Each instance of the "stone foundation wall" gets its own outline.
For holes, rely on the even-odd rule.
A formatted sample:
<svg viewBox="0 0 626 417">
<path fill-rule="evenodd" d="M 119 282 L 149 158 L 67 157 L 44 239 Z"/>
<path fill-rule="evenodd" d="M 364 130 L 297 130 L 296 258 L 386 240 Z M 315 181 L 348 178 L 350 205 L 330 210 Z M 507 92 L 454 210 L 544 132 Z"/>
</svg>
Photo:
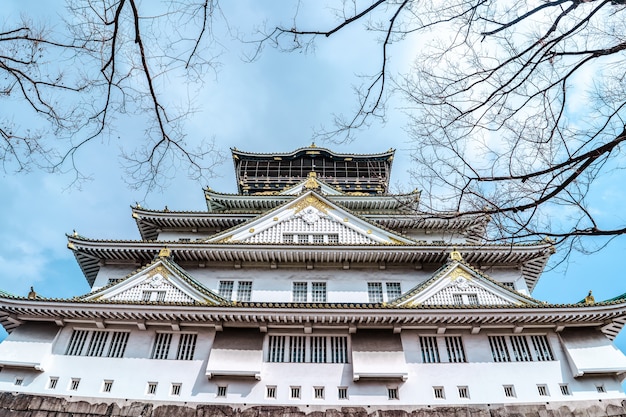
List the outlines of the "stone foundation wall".
<svg viewBox="0 0 626 417">
<path fill-rule="evenodd" d="M 615 400 L 517 405 L 492 404 L 448 407 L 443 406 L 413 407 L 409 409 L 395 409 L 391 407 L 347 407 L 323 409 L 317 407 L 309 409 L 285 406 L 256 406 L 241 408 L 221 405 L 194 404 L 194 406 L 137 402 L 121 405 L 114 403 L 92 403 L 85 401 L 71 401 L 65 398 L 6 393 L 0 393 L 0 417 L 523 417 L 587 417 L 626 416 L 626 401 Z"/>
</svg>

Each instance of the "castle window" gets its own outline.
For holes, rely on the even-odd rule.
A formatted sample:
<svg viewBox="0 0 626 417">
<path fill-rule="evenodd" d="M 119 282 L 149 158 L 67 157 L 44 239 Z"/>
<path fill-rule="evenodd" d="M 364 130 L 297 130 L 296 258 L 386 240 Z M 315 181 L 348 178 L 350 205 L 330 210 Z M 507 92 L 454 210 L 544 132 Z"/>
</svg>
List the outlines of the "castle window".
<svg viewBox="0 0 626 417">
<path fill-rule="evenodd" d="M 326 302 L 327 296 L 326 283 L 324 282 L 312 282 L 312 302 Z"/>
<path fill-rule="evenodd" d="M 293 302 L 305 302 L 307 301 L 307 297 L 308 283 L 306 282 L 294 282 L 293 285 L 293 293 L 292 298 Z"/>
<path fill-rule="evenodd" d="M 343 400 L 347 400 L 348 398 L 348 388 L 346 387 L 338 387 L 338 399 Z"/>
<path fill-rule="evenodd" d="M 252 281 L 240 281 L 238 282 L 237 293 L 237 301 L 246 302 L 250 301 L 251 299 L 252 287 Z"/>
<path fill-rule="evenodd" d="M 233 281 L 220 281 L 219 283 L 218 294 L 222 297 L 228 300 L 232 300 L 232 295 L 234 283 Z"/>
<path fill-rule="evenodd" d="M 294 386 L 290 387 L 290 397 L 293 399 L 299 399 L 301 394 L 301 387 L 297 386 Z"/>
<path fill-rule="evenodd" d="M 75 391 L 78 390 L 79 385 L 80 383 L 80 379 L 78 378 L 72 378 L 70 382 L 69 390 Z"/>
<path fill-rule="evenodd" d="M 469 399 L 469 391 L 467 386 L 459 386 L 458 388 L 459 398 Z"/>
<path fill-rule="evenodd" d="M 86 340 L 88 335 L 89 335 L 89 331 L 83 330 L 74 330 L 71 337 L 65 355 L 81 355 Z"/>
<path fill-rule="evenodd" d="M 129 332 L 114 332 L 103 330 L 74 330 L 71 337 L 65 354 L 75 356 L 82 355 L 100 357 L 104 356 L 111 357 L 123 357 L 129 336 Z"/>
<path fill-rule="evenodd" d="M 170 395 L 175 396 L 180 396 L 181 388 L 182 384 L 180 383 L 172 383 L 171 386 Z"/>
<path fill-rule="evenodd" d="M 606 390 L 604 385 L 600 384 L 601 385 L 596 385 L 597 392 L 600 393 L 606 393 Z"/>
<path fill-rule="evenodd" d="M 519 362 L 532 361 L 532 359 L 526 337 L 524 336 L 510 336 L 510 340 L 515 360 Z"/>
<path fill-rule="evenodd" d="M 227 386 L 223 385 L 221 385 L 217 387 L 217 392 L 216 396 L 219 397 L 226 397 L 227 395 Z"/>
<path fill-rule="evenodd" d="M 459 336 L 446 336 L 445 339 L 446 350 L 448 355 L 448 361 L 457 363 L 462 362 L 467 362 L 462 342 L 462 338 Z"/>
<path fill-rule="evenodd" d="M 399 400 L 398 389 L 397 387 L 387 388 L 388 395 L 388 399 L 391 400 Z"/>
<path fill-rule="evenodd" d="M 290 348 L 290 362 L 297 363 L 305 361 L 305 336 L 292 336 L 289 338 Z"/>
<path fill-rule="evenodd" d="M 510 362 L 511 359 L 506 342 L 506 338 L 503 336 L 489 336 L 488 338 L 491 349 L 492 356 L 495 362 Z"/>
<path fill-rule="evenodd" d="M 515 394 L 514 386 L 512 385 L 504 385 L 503 387 L 505 396 L 508 397 L 513 397 L 517 396 Z"/>
<path fill-rule="evenodd" d="M 23 384 L 24 379 L 20 377 L 19 377 L 15 379 L 14 384 L 16 386 L 22 386 Z"/>
<path fill-rule="evenodd" d="M 452 294 L 453 298 L 453 301 L 454 305 L 477 305 L 479 304 L 478 295 L 474 293 L 469 293 L 467 294 Z"/>
<path fill-rule="evenodd" d="M 177 355 L 176 360 L 193 360 L 197 337 L 197 334 L 183 333 L 180 335 L 180 339 L 178 347 Z"/>
<path fill-rule="evenodd" d="M 347 340 L 347 336 L 293 336 L 271 335 L 269 337 L 267 360 L 269 362 L 292 362 L 299 363 L 303 362 L 314 363 L 348 363 Z"/>
<path fill-rule="evenodd" d="M 370 303 L 379 303 L 383 302 L 383 296 L 382 283 L 378 282 L 369 282 L 368 284 L 367 282 L 368 288 L 368 298 Z"/>
<path fill-rule="evenodd" d="M 314 387 L 314 398 L 317 399 L 324 399 L 324 387 Z"/>
<path fill-rule="evenodd" d="M 339 242 L 339 235 L 337 234 L 329 234 L 328 237 L 328 243 L 331 244 L 338 244 Z"/>
<path fill-rule="evenodd" d="M 315 234 L 311 236 L 314 244 L 320 244 L 324 243 L 324 235 L 319 234 Z"/>
<path fill-rule="evenodd" d="M 571 395 L 571 393 L 568 384 L 560 384 L 560 390 L 562 395 L 567 396 Z"/>
<path fill-rule="evenodd" d="M 111 339 L 111 341 L 107 355 L 109 357 L 119 358 L 123 357 L 127 344 L 129 337 L 130 332 L 113 332 Z"/>
<path fill-rule="evenodd" d="M 107 393 L 111 392 L 112 388 L 113 382 L 112 380 L 105 380 L 103 381 L 102 392 Z"/>
<path fill-rule="evenodd" d="M 150 395 L 155 395 L 157 390 L 157 387 L 158 383 L 156 382 L 148 382 L 147 386 L 146 393 Z"/>
<path fill-rule="evenodd" d="M 437 399 L 445 399 L 445 397 L 444 388 L 440 386 L 434 386 L 433 389 L 434 398 Z"/>
<path fill-rule="evenodd" d="M 387 299 L 388 301 L 393 300 L 401 296 L 401 286 L 399 282 L 387 282 L 386 285 Z"/>
<path fill-rule="evenodd" d="M 314 336 L 309 338 L 310 342 L 311 362 L 316 363 L 326 363 L 326 344 L 327 338 L 323 336 Z"/>
<path fill-rule="evenodd" d="M 267 386 L 266 389 L 266 398 L 273 399 L 277 398 L 276 397 L 276 386 Z"/>
<path fill-rule="evenodd" d="M 295 235 L 293 234 L 286 234 L 286 233 L 282 235 L 283 237 L 283 243 L 294 243 L 295 241 Z"/>
<path fill-rule="evenodd" d="M 50 377 L 48 384 L 48 389 L 52 390 L 56 389 L 58 382 L 59 378 L 57 377 Z"/>
<path fill-rule="evenodd" d="M 541 396 L 548 396 L 548 390 L 546 385 L 537 385 L 538 393 Z"/>
<path fill-rule="evenodd" d="M 299 234 L 301 235 L 297 235 L 297 242 L 300 244 L 305 244 L 309 243 L 309 235 L 307 235 Z"/>
<path fill-rule="evenodd" d="M 440 358 L 438 350 L 437 342 L 436 337 L 430 336 L 420 336 L 419 338 L 422 356 L 423 363 L 436 363 L 440 362 Z"/>
<path fill-rule="evenodd" d="M 347 337 L 343 336 L 334 336 L 330 337 L 331 347 L 331 363 L 348 363 L 347 342 Z"/>
<path fill-rule="evenodd" d="M 535 355 L 538 361 L 549 361 L 554 360 L 554 357 L 546 336 L 547 335 L 533 335 L 530 337 L 535 353 Z"/>
<path fill-rule="evenodd" d="M 172 338 L 172 333 L 157 333 L 151 356 L 152 359 L 167 359 L 169 351 Z"/>
<path fill-rule="evenodd" d="M 167 292 L 165 291 L 158 291 L 146 290 L 142 292 L 142 301 L 147 302 L 161 302 L 165 301 L 165 299 Z"/>
<path fill-rule="evenodd" d="M 512 290 L 515 290 L 515 284 L 512 282 L 501 282 L 502 285 Z"/>
<path fill-rule="evenodd" d="M 285 354 L 284 356 L 285 348 L 285 344 L 286 336 L 269 336 L 269 355 L 268 362 L 285 362 Z"/>
</svg>

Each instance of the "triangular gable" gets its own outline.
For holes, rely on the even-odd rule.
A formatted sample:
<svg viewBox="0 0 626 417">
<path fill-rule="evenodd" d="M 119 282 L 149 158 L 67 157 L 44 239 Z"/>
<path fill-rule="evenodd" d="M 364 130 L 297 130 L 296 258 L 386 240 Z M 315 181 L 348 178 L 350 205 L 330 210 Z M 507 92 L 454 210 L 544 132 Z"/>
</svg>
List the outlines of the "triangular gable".
<svg viewBox="0 0 626 417">
<path fill-rule="evenodd" d="M 240 226 L 231 229 L 209 239 L 208 242 L 233 242 L 278 244 L 282 243 L 317 244 L 413 244 L 412 240 L 380 227 L 357 216 L 331 202 L 323 196 L 313 191 L 309 191 L 292 201 Z"/>
<path fill-rule="evenodd" d="M 399 306 L 414 306 L 418 305 L 427 306 L 483 306 L 506 305 L 516 306 L 523 305 L 538 305 L 538 301 L 505 287 L 487 276 L 461 261 L 453 260 L 443 267 L 430 279 L 409 291 L 391 304 Z"/>
<path fill-rule="evenodd" d="M 82 297 L 84 300 L 126 302 L 151 302 L 174 303 L 198 303 L 214 305 L 228 303 L 228 301 L 217 295 L 189 276 L 182 268 L 166 257 L 161 257 L 150 264 L 119 281 Z"/>
<path fill-rule="evenodd" d="M 295 196 L 312 189 L 316 189 L 320 193 L 323 195 L 345 195 L 342 191 L 336 189 L 318 178 L 315 172 L 310 172 L 306 180 L 304 180 L 297 184 L 293 186 L 287 188 L 281 191 L 278 195 L 293 195 Z"/>
</svg>

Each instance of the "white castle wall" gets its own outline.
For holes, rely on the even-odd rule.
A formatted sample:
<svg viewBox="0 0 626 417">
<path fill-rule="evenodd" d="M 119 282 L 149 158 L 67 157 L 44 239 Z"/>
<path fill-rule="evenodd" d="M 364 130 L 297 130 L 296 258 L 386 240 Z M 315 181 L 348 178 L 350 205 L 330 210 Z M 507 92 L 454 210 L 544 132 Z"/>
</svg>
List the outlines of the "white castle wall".
<svg viewBox="0 0 626 417">
<path fill-rule="evenodd" d="M 146 331 L 132 327 L 128 346 L 123 358 L 68 356 L 65 352 L 73 329 L 71 325 L 62 328 L 50 323 L 39 326 L 39 332 L 33 332 L 28 325 L 15 330 L 1 346 L 9 347 L 18 342 L 23 352 L 38 352 L 32 358 L 45 364 L 44 372 L 6 367 L 0 373 L 0 391 L 9 391 L 82 397 L 132 399 L 144 401 L 168 401 L 243 404 L 287 404 L 390 405 L 515 403 L 624 398 L 619 379 L 612 375 L 573 377 L 557 335 L 553 331 L 539 332 L 547 335 L 556 360 L 546 361 L 493 363 L 487 338 L 491 334 L 512 334 L 488 328 L 475 335 L 464 329 L 449 329 L 444 335 L 462 335 L 468 363 L 422 363 L 418 335 L 437 336 L 434 330 L 402 330 L 401 337 L 407 377 L 405 383 L 398 379 L 364 380 L 353 382 L 353 359 L 346 364 L 272 363 L 265 361 L 261 364 L 260 379 L 236 377 L 215 377 L 209 380 L 205 375 L 215 331 L 205 327 L 183 327 L 182 331 L 192 331 L 198 334 L 194 360 L 163 360 L 149 359 L 157 330 L 172 330 L 164 326 L 150 326 Z M 502 385 L 514 385 L 516 397 L 505 397 Z M 337 387 L 348 387 L 348 400 L 339 400 Z M 467 386 L 470 398 L 464 399 L 458 397 L 458 386 Z M 435 400 L 432 387 L 443 387 L 445 398 Z M 301 398 L 290 398 L 291 386 L 301 386 Z M 325 387 L 324 399 L 314 399 L 314 387 Z M 171 383 L 182 383 L 180 395 L 171 396 Z M 393 401 L 388 398 L 388 388 L 398 388 L 399 399 Z M 102 392 L 104 379 L 114 381 L 110 393 Z M 146 393 L 148 382 L 158 382 L 156 394 Z M 266 398 L 267 386 L 276 386 L 276 398 Z M 72 377 L 81 379 L 76 391 L 69 389 Z M 540 396 L 536 385 L 546 385 L 548 396 Z M 51 377 L 60 378 L 55 389 L 47 388 Z M 567 384 L 572 395 L 563 395 L 559 387 L 563 383 Z M 226 397 L 217 397 L 218 386 L 226 386 Z M 606 392 L 598 394 L 597 385 L 603 386 Z M 313 334 L 325 334 L 323 329 L 314 329 Z M 110 330 L 130 328 L 122 326 L 110 326 Z M 14 385 L 18 378 L 24 379 L 20 386 Z M 48 335 L 43 339 L 36 334 Z M 303 334 L 300 328 L 295 334 Z"/>
</svg>

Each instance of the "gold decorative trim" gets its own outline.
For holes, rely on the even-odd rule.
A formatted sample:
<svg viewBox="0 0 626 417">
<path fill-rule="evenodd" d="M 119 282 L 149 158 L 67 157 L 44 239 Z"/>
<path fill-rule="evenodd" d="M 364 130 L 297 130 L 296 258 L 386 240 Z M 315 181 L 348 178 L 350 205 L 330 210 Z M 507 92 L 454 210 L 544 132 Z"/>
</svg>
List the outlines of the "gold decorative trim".
<svg viewBox="0 0 626 417">
<path fill-rule="evenodd" d="M 250 233 L 254 233 L 255 229 L 254 228 L 250 228 L 249 231 Z"/>
<path fill-rule="evenodd" d="M 310 195 L 305 198 L 295 203 L 287 208 L 295 210 L 296 215 L 298 213 L 307 207 L 312 206 L 321 212 L 327 214 L 329 209 L 332 208 L 322 201 L 312 195 Z"/>
<path fill-rule="evenodd" d="M 455 280 L 461 277 L 464 278 L 468 280 L 472 280 L 470 276 L 466 271 L 461 268 L 457 267 L 447 275 L 449 277 L 451 281 L 457 281 Z"/>
</svg>

